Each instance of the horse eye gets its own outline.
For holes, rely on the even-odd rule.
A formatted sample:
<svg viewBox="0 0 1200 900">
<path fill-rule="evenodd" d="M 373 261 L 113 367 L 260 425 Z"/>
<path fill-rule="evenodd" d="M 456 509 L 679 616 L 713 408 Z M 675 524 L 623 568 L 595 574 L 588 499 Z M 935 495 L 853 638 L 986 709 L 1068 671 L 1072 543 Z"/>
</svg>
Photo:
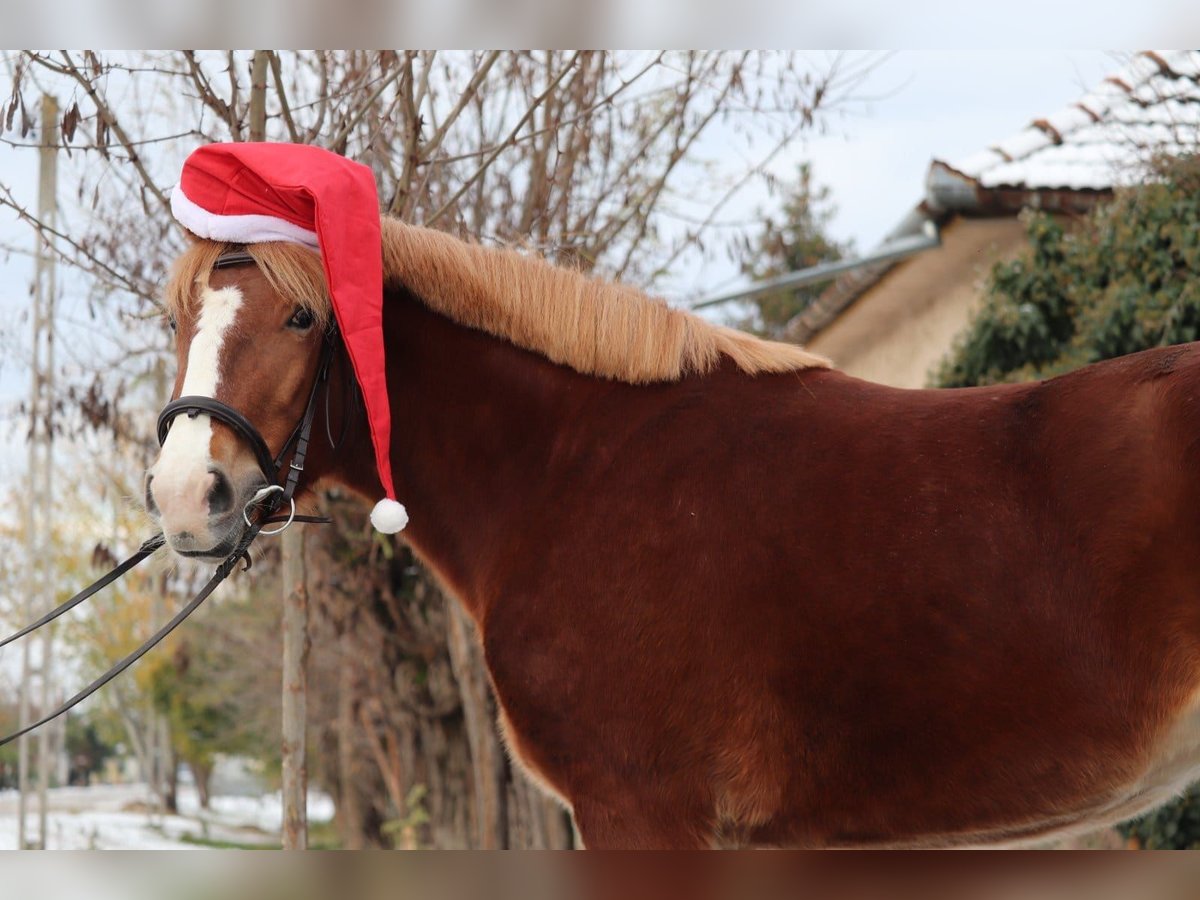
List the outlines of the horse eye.
<svg viewBox="0 0 1200 900">
<path fill-rule="evenodd" d="M 302 308 L 298 308 L 287 322 L 287 327 L 299 330 L 305 330 L 312 326 L 314 320 L 311 312 Z"/>
<path fill-rule="evenodd" d="M 168 316 L 168 321 L 169 327 L 172 332 L 176 331 L 177 327 L 177 323 L 174 316 Z"/>
</svg>

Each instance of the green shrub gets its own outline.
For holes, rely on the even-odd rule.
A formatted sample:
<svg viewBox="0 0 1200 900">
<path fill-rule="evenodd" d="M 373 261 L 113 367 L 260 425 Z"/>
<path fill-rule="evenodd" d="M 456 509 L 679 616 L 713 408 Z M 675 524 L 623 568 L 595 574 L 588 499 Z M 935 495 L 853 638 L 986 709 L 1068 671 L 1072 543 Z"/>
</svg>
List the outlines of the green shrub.
<svg viewBox="0 0 1200 900">
<path fill-rule="evenodd" d="M 1139 187 L 1124 190 L 1069 229 L 1045 213 L 1026 213 L 1029 252 L 1016 260 L 998 263 L 990 274 L 982 307 L 934 377 L 938 386 L 966 386 L 1053 376 L 1082 365 L 1152 347 L 1196 340 L 1200 332 L 1200 156 L 1155 163 L 1156 179 Z"/>
</svg>

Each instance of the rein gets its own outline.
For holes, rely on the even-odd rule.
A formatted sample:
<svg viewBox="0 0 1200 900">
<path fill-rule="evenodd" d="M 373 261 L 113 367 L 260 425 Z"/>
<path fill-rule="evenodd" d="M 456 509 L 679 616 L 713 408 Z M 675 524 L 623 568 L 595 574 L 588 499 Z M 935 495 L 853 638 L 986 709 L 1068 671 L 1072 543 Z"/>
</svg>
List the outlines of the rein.
<svg viewBox="0 0 1200 900">
<path fill-rule="evenodd" d="M 247 527 L 234 547 L 201 590 L 168 622 L 136 649 L 116 663 L 107 671 L 43 718 L 1 739 L 0 747 L 15 740 L 62 715 L 117 677 L 159 643 L 192 614 L 233 571 L 239 560 L 245 559 L 245 570 L 251 567 L 249 548 L 259 534 L 276 534 L 295 522 L 327 524 L 332 520 L 325 517 L 296 515 L 294 494 L 304 468 L 320 387 L 328 381 L 329 367 L 336 339 L 336 329 L 326 335 L 318 367 L 303 416 L 277 456 L 272 457 L 264 439 L 252 423 L 238 411 L 214 398 L 197 396 L 182 397 L 168 403 L 159 415 L 156 431 L 160 447 L 165 441 L 172 422 L 177 416 L 206 414 L 229 427 L 251 447 L 268 486 L 258 491 L 244 506 L 243 515 Z M 165 545 L 165 538 L 160 532 L 146 540 L 136 552 L 105 575 L 39 619 L 0 641 L 0 648 L 48 624 L 113 583 Z M 242 250 L 222 254 L 215 264 L 214 269 L 255 263 L 254 258 Z M 292 455 L 283 485 L 279 483 L 280 468 L 290 451 Z M 286 517 L 275 515 L 285 504 L 291 507 Z M 283 522 L 280 528 L 264 531 L 264 525 Z M 256 522 L 251 519 L 251 512 L 259 513 Z"/>
</svg>

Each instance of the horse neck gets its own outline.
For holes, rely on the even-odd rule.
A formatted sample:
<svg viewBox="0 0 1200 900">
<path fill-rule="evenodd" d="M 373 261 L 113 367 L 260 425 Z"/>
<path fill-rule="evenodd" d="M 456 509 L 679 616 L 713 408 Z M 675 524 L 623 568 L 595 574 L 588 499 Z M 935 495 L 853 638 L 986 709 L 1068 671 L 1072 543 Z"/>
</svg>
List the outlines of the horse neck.
<svg viewBox="0 0 1200 900">
<path fill-rule="evenodd" d="M 390 452 L 397 498 L 407 506 L 411 519 L 404 533 L 410 544 L 480 622 L 486 610 L 492 579 L 511 546 L 557 497 L 548 496 L 542 479 L 558 454 L 590 445 L 597 423 L 588 411 L 624 386 L 584 376 L 489 335 L 456 324 L 404 294 L 386 297 L 384 323 L 392 429 Z M 333 477 L 371 497 L 380 492 L 362 422 L 356 452 L 342 455 Z"/>
</svg>

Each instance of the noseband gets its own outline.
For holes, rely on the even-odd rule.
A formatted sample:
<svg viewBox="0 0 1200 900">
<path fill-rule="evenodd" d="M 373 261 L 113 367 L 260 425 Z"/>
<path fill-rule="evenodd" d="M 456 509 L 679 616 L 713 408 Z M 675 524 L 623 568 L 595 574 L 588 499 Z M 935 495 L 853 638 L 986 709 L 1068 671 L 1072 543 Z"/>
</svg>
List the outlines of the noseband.
<svg viewBox="0 0 1200 900">
<path fill-rule="evenodd" d="M 304 414 L 277 456 L 273 457 L 257 428 L 237 410 L 213 398 L 200 396 L 181 397 L 167 404 L 159 415 L 156 432 L 161 447 L 174 419 L 183 413 L 193 418 L 203 413 L 225 424 L 250 446 L 267 483 L 244 507 L 243 516 L 247 527 L 229 555 L 218 566 L 215 573 L 195 597 L 143 644 L 112 666 L 109 670 L 41 719 L 1 739 L 2 746 L 62 715 L 126 670 L 175 629 L 231 574 L 237 562 L 244 558 L 249 569 L 249 547 L 258 535 L 276 533 L 294 522 L 329 523 L 324 517 L 296 516 L 294 494 L 304 467 L 319 387 L 328 381 L 328 371 L 337 331 L 332 328 L 327 334 Z M 42 627 L 80 604 L 136 566 L 165 544 L 162 533 L 147 539 L 135 553 L 107 574 L 43 616 L 0 642 L 0 648 Z M 217 269 L 256 263 L 251 255 L 243 251 L 232 251 L 221 255 L 213 266 Z M 291 511 L 282 527 L 273 531 L 262 531 L 263 525 L 284 520 L 272 516 L 285 502 L 291 504 Z M 280 467 L 290 451 L 292 456 L 284 483 L 279 485 Z M 253 522 L 249 516 L 256 508 L 259 520 Z"/>
</svg>

